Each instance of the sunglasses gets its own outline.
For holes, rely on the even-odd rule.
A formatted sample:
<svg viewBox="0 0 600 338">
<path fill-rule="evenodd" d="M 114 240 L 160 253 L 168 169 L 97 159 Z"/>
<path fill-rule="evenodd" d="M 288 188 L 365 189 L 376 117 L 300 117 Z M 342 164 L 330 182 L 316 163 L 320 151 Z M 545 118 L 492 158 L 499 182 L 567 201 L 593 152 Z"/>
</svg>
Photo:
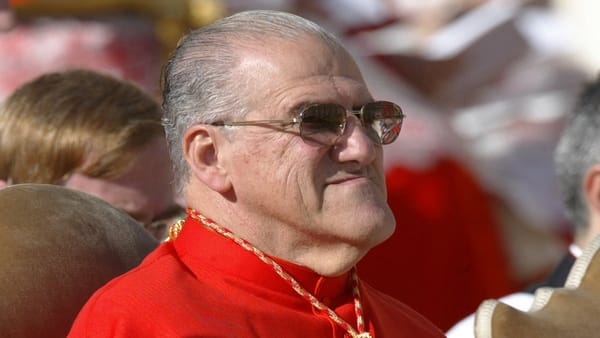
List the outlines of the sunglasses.
<svg viewBox="0 0 600 338">
<path fill-rule="evenodd" d="M 405 115 L 397 104 L 386 101 L 375 101 L 364 105 L 359 109 L 348 110 L 339 104 L 317 104 L 308 106 L 301 111 L 298 116 L 290 120 L 264 120 L 242 121 L 223 121 L 211 123 L 216 126 L 243 126 L 278 125 L 284 127 L 299 124 L 299 134 L 306 143 L 315 143 L 323 145 L 333 145 L 345 131 L 348 119 L 349 113 L 355 116 L 360 120 L 365 132 L 370 139 L 377 144 L 383 145 L 392 143 L 399 135 Z"/>
</svg>

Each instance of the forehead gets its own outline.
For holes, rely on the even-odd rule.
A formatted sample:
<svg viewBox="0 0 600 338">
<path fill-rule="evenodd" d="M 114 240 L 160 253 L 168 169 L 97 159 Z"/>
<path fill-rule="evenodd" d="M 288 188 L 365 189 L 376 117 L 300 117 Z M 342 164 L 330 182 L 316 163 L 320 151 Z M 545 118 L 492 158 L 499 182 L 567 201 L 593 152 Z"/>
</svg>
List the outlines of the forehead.
<svg viewBox="0 0 600 338">
<path fill-rule="evenodd" d="M 261 49 L 251 48 L 242 54 L 238 69 L 241 78 L 247 81 L 245 85 L 249 92 L 248 97 L 255 108 L 262 108 L 266 105 L 282 109 L 291 108 L 299 104 L 324 102 L 337 103 L 347 106 L 357 105 L 370 100 L 371 96 L 359 70 L 353 59 L 345 50 L 338 48 L 332 48 L 317 38 L 311 37 L 304 37 L 294 41 L 278 39 L 267 40 Z"/>
</svg>

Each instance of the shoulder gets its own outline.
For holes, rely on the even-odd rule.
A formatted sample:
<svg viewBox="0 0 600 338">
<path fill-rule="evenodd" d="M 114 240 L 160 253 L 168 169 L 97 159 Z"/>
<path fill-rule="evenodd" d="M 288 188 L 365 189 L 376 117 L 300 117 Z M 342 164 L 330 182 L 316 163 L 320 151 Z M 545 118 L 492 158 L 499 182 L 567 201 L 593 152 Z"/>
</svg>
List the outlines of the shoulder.
<svg viewBox="0 0 600 338">
<path fill-rule="evenodd" d="M 145 333 L 151 336 L 168 332 L 171 322 L 179 320 L 176 311 L 166 311 L 166 309 L 177 308 L 176 304 L 185 296 L 179 287 L 189 284 L 196 279 L 179 260 L 170 243 L 163 243 L 154 251 L 148 255 L 140 265 L 124 274 L 115 278 L 96 291 L 86 303 L 76 318 L 69 337 L 85 337 L 89 336 L 98 337 L 106 336 L 115 337 L 128 337 Z"/>
</svg>

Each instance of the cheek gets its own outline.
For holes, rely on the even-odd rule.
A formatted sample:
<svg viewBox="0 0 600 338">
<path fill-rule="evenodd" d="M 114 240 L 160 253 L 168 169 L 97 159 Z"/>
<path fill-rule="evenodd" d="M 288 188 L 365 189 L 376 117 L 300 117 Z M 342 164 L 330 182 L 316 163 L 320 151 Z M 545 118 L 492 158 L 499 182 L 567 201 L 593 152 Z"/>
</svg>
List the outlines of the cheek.
<svg viewBox="0 0 600 338">
<path fill-rule="evenodd" d="M 118 208 L 126 210 L 131 209 L 130 205 L 132 201 L 137 201 L 136 194 L 132 193 L 132 189 L 129 189 L 117 183 L 102 179 L 88 177 L 80 174 L 74 174 L 67 181 L 64 186 L 68 188 L 81 191 L 87 193 L 103 200 Z"/>
<path fill-rule="evenodd" d="M 290 132 L 258 129 L 257 131 L 246 130 L 238 135 L 232 146 L 227 166 L 234 169 L 237 180 L 253 180 L 253 182 L 246 182 L 258 188 L 283 190 L 290 195 L 299 185 L 303 186 L 315 181 L 315 176 L 324 171 L 320 168 L 329 148 L 317 147 L 307 144 L 298 136 Z M 245 188 L 240 186 L 236 187 L 234 182 L 234 189 Z"/>
<path fill-rule="evenodd" d="M 369 174 L 373 179 L 377 185 L 381 186 L 385 193 L 386 188 L 385 181 L 385 173 L 383 157 L 383 153 L 382 149 L 379 149 L 375 161 L 368 168 Z"/>
<path fill-rule="evenodd" d="M 269 200 L 276 198 L 283 198 L 294 201 L 294 203 L 303 203 L 309 193 L 314 194 L 314 187 L 319 168 L 319 156 L 323 156 L 314 148 L 304 144 L 297 144 L 289 143 L 284 145 L 276 146 L 272 143 L 267 143 L 266 146 L 250 149 L 236 158 L 235 167 L 236 183 L 234 180 L 234 189 L 241 193 L 241 189 L 261 190 L 271 194 Z M 255 190 L 248 193 L 260 193 Z"/>
<path fill-rule="evenodd" d="M 290 136 L 283 133 L 272 132 L 268 134 L 261 134 L 249 136 L 247 134 L 245 139 L 238 143 L 239 147 L 233 149 L 234 153 L 232 157 L 232 161 L 229 165 L 234 167 L 238 174 L 244 176 L 260 178 L 266 178 L 271 180 L 276 179 L 275 175 L 279 176 L 285 170 L 285 166 L 289 166 L 293 159 L 291 150 L 293 146 L 292 142 L 286 141 L 283 137 Z"/>
</svg>

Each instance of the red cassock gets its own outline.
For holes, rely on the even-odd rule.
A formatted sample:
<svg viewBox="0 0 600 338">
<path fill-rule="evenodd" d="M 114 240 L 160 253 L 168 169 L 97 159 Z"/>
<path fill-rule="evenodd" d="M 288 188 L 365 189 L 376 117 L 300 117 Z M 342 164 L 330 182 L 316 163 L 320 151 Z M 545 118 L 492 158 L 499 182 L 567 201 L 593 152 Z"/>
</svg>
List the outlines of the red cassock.
<svg viewBox="0 0 600 338">
<path fill-rule="evenodd" d="M 177 239 L 162 244 L 136 268 L 108 283 L 90 298 L 79 314 L 68 337 L 162 337 L 287 337 L 348 337 L 343 329 L 298 294 L 268 265 L 232 241 L 206 228 L 193 219 L 188 217 Z M 402 303 L 374 289 L 364 282 L 359 281 L 366 327 L 373 337 L 404 337 L 408 338 L 429 337 L 444 337 L 443 333 L 426 319 Z M 278 263 L 304 287 L 349 323 L 356 325 L 350 274 L 332 278 L 323 277 L 307 268 L 277 259 Z"/>
<path fill-rule="evenodd" d="M 499 224 L 494 213 L 491 199 L 472 173 L 460 162 L 451 158 L 442 158 L 429 168 L 416 170 L 402 165 L 393 166 L 385 173 L 388 192 L 388 202 L 395 216 L 397 224 L 395 232 L 390 239 L 371 250 L 358 264 L 358 271 L 368 283 L 408 305 L 426 317 L 443 330 L 447 330 L 458 321 L 475 311 L 483 300 L 502 296 L 515 291 L 510 272 L 508 257 L 504 250 Z"/>
</svg>

